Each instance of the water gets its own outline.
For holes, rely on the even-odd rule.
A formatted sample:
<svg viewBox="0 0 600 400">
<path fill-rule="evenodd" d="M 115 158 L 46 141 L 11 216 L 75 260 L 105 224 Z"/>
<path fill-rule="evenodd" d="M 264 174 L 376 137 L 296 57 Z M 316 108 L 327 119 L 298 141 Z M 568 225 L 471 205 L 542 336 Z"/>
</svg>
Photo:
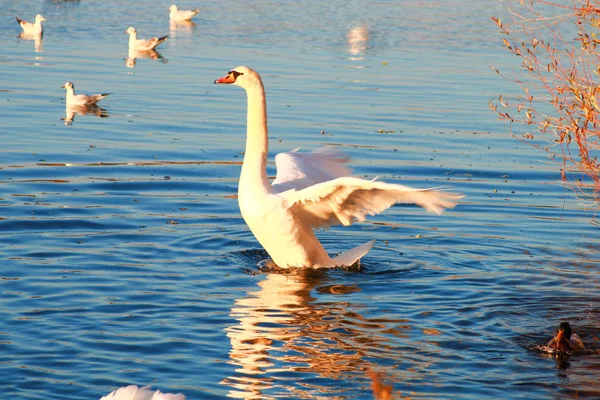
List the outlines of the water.
<svg viewBox="0 0 600 400">
<path fill-rule="evenodd" d="M 398 398 L 597 398 L 600 356 L 592 354 L 558 360 L 531 349 L 548 341 L 561 319 L 569 320 L 590 347 L 600 349 L 599 240 L 593 212 L 585 209 L 559 181 L 558 166 L 543 153 L 511 137 L 487 106 L 489 100 L 519 91 L 489 68 L 515 66 L 515 59 L 502 49 L 491 15 L 503 16 L 506 4 L 491 2 L 369 2 L 332 0 L 328 2 L 235 1 L 179 5 L 203 8 L 194 26 L 169 27 L 166 2 L 116 2 L 0 1 L 5 17 L 0 20 L 2 155 L 0 166 L 0 244 L 3 260 L 0 272 L 0 389 L 6 399 L 95 399 L 125 384 L 149 384 L 168 392 L 182 392 L 190 399 L 247 398 L 372 398 L 370 371 L 379 372 Z M 372 238 L 378 241 L 358 272 L 331 271 L 305 276 L 261 273 L 257 265 L 266 257 L 240 217 L 235 197 L 245 136 L 245 96 L 241 89 L 212 85 L 231 68 L 246 64 L 260 71 L 267 88 L 272 155 L 297 147 L 340 146 L 352 156 L 356 174 L 420 187 L 444 186 L 467 195 L 458 207 L 438 218 L 415 207 L 395 207 L 363 224 L 321 232 L 319 236 L 332 255 Z M 79 115 L 66 125 L 62 85 L 68 80 L 82 93 L 112 92 L 102 103 L 103 116 Z M 155 58 L 128 60 L 126 27 L 135 25 L 141 38 L 171 34 Z M 15 16 L 31 20 L 39 11 L 47 18 L 43 43 L 19 40 Z"/>
</svg>

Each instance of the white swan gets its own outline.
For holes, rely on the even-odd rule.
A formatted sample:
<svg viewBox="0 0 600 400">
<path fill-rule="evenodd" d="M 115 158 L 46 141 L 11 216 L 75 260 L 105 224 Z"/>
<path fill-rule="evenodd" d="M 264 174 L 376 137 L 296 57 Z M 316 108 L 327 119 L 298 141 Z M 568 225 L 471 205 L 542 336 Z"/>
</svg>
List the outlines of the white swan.
<svg viewBox="0 0 600 400">
<path fill-rule="evenodd" d="M 37 14 L 35 18 L 35 23 L 28 22 L 17 17 L 16 18 L 24 33 L 28 35 L 39 35 L 39 36 L 43 35 L 43 29 L 42 22 L 47 20 L 40 14 Z"/>
<path fill-rule="evenodd" d="M 199 9 L 191 10 L 178 10 L 177 6 L 174 4 L 170 6 L 170 20 L 175 21 L 188 21 L 192 19 L 200 10 Z"/>
<path fill-rule="evenodd" d="M 108 93 L 88 95 L 84 94 L 75 95 L 74 86 L 72 82 L 67 82 L 61 87 L 66 89 L 66 107 L 81 106 L 90 106 L 95 104 L 102 99 L 108 96 Z"/>
<path fill-rule="evenodd" d="M 130 385 L 118 389 L 103 397 L 99 400 L 186 400 L 185 396 L 182 394 L 177 394 L 163 393 L 158 390 L 154 391 L 150 389 L 150 386 L 147 386 L 139 388 L 135 385 Z"/>
<path fill-rule="evenodd" d="M 439 215 L 446 208 L 453 208 L 462 196 L 429 189 L 421 189 L 346 176 L 349 171 L 343 164 L 348 159 L 331 151 L 319 151 L 307 154 L 292 152 L 278 154 L 275 159 L 277 170 L 276 178 L 271 185 L 268 180 L 266 170 L 268 147 L 268 135 L 265 91 L 260 75 L 250 68 L 241 66 L 232 70 L 224 77 L 218 79 L 213 83 L 232 84 L 245 88 L 247 95 L 247 135 L 246 148 L 239 182 L 238 199 L 241 214 L 254 235 L 279 267 L 320 267 L 351 266 L 372 248 L 374 241 L 370 241 L 333 258 L 329 256 L 313 232 L 313 228 L 324 228 L 339 224 L 347 226 L 356 221 L 364 221 L 367 215 L 375 215 L 397 203 L 413 203 Z"/>
<path fill-rule="evenodd" d="M 130 34 L 128 46 L 130 50 L 144 51 L 149 51 L 154 49 L 161 43 L 168 39 L 168 35 L 163 36 L 158 38 L 156 37 L 149 39 L 137 39 L 137 32 L 134 27 L 130 27 L 123 33 Z"/>
</svg>

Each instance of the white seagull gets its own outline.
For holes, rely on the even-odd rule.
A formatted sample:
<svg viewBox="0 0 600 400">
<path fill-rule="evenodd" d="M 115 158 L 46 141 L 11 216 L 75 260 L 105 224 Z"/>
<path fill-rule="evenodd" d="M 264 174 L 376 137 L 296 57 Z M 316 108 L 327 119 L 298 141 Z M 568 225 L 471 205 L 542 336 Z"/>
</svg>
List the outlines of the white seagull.
<svg viewBox="0 0 600 400">
<path fill-rule="evenodd" d="M 199 13 L 200 9 L 190 10 L 178 10 L 177 6 L 174 4 L 170 6 L 170 20 L 175 21 L 188 21 L 192 19 L 195 15 Z"/>
<path fill-rule="evenodd" d="M 249 67 L 241 66 L 232 70 L 224 77 L 217 79 L 214 83 L 238 85 L 247 91 L 247 132 L 246 147 L 238 189 L 238 202 L 242 216 L 252 232 L 274 261 L 280 268 L 299 267 L 327 268 L 353 265 L 372 248 L 374 241 L 370 241 L 333 258 L 329 256 L 315 235 L 313 228 L 326 228 L 333 225 L 350 225 L 356 221 L 364 221 L 367 215 L 376 215 L 397 203 L 409 203 L 416 204 L 431 212 L 441 214 L 445 209 L 454 207 L 462 195 L 441 192 L 433 189 L 417 189 L 397 184 L 392 184 L 348 176 L 349 170 L 343 165 L 348 159 L 333 151 L 317 151 L 310 153 L 287 152 L 278 154 L 275 158 L 277 173 L 275 180 L 270 184 L 266 172 L 268 149 L 268 134 L 265 91 L 260 75 Z"/>
<path fill-rule="evenodd" d="M 142 51 L 149 51 L 155 49 L 157 46 L 168 38 L 168 35 L 163 36 L 158 38 L 156 37 L 149 39 L 137 39 L 137 32 L 134 27 L 130 27 L 124 32 L 130 35 L 129 40 L 129 49 L 133 50 Z"/>
<path fill-rule="evenodd" d="M 103 397 L 99 400 L 185 400 L 185 396 L 182 394 L 177 394 L 163 393 L 158 390 L 154 391 L 150 389 L 150 386 L 147 386 L 139 388 L 135 385 L 130 385 L 118 389 Z"/>
<path fill-rule="evenodd" d="M 61 87 L 66 89 L 66 107 L 84 106 L 88 106 L 95 105 L 99 101 L 109 95 L 109 93 L 97 94 L 90 95 L 82 94 L 77 95 L 74 90 L 74 86 L 72 82 L 67 82 Z"/>
<path fill-rule="evenodd" d="M 39 36 L 43 35 L 43 29 L 42 22 L 47 20 L 40 14 L 37 14 L 35 18 L 35 23 L 28 22 L 17 17 L 16 18 L 24 33 L 28 35 L 39 35 Z"/>
</svg>

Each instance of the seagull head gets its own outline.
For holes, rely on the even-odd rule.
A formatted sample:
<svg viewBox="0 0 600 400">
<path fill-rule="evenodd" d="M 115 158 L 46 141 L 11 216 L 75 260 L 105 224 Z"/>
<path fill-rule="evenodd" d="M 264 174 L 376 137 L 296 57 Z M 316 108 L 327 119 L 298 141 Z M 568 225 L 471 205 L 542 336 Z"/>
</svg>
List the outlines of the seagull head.
<svg viewBox="0 0 600 400">
<path fill-rule="evenodd" d="M 67 82 L 61 87 L 67 89 L 73 88 L 74 90 L 74 86 L 72 82 Z"/>
<path fill-rule="evenodd" d="M 254 84 L 262 82 L 260 76 L 257 72 L 250 68 L 245 66 L 239 66 L 229 71 L 227 75 L 214 81 L 215 84 L 233 84 L 241 87 L 245 89 L 252 86 Z"/>
<path fill-rule="evenodd" d="M 130 34 L 136 34 L 137 32 L 135 28 L 133 27 L 129 27 L 124 33 L 132 35 Z"/>
</svg>

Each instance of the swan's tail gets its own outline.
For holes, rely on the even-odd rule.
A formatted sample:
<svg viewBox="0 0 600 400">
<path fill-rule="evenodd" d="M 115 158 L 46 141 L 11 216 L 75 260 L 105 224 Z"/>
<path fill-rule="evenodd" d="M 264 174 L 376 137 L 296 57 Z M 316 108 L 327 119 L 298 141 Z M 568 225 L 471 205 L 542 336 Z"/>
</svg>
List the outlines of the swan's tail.
<svg viewBox="0 0 600 400">
<path fill-rule="evenodd" d="M 366 254 L 370 251 L 374 244 L 376 240 L 372 240 L 368 242 L 354 248 L 343 253 L 332 259 L 333 263 L 337 266 L 342 267 L 349 267 L 353 265 L 358 261 Z"/>
</svg>

